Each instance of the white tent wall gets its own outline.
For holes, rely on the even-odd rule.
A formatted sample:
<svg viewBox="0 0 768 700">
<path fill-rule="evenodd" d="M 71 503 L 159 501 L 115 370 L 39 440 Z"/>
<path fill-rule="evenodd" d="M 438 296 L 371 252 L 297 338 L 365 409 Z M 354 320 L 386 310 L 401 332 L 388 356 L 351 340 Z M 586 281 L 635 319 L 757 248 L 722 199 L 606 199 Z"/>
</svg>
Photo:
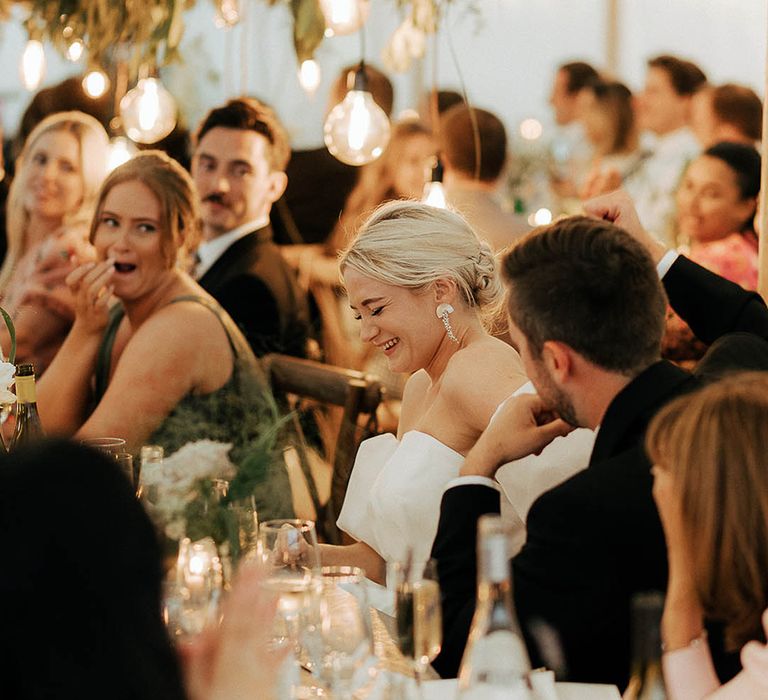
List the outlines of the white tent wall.
<svg viewBox="0 0 768 700">
<path fill-rule="evenodd" d="M 473 103 L 498 112 L 510 129 L 522 119 L 533 115 L 546 123 L 549 119 L 548 98 L 553 71 L 563 61 L 581 57 L 602 68 L 606 61 L 609 6 L 613 2 L 618 10 L 617 73 L 633 89 L 641 88 L 647 57 L 669 51 L 697 61 L 714 82 L 733 80 L 751 85 L 762 95 L 765 70 L 767 12 L 765 0 L 475 0 L 472 6 L 464 0 L 453 0 L 437 41 L 437 74 L 440 87 L 458 87 L 457 62 Z M 297 83 L 289 10 L 282 2 L 273 7 L 254 0 L 242 0 L 247 9 L 244 22 L 228 32 L 214 27 L 212 2 L 201 0 L 186 15 L 187 29 L 182 48 L 187 64 L 163 71 L 164 84 L 176 95 L 193 126 L 208 108 L 241 91 L 261 97 L 277 109 L 298 147 L 319 145 L 327 92 L 337 69 L 360 58 L 360 44 L 358 36 L 339 37 L 324 41 L 316 55 L 324 75 L 315 97 L 307 97 Z M 16 20 L 0 26 L 0 118 L 11 135 L 30 96 L 21 86 L 17 65 L 26 39 L 19 20 L 21 11 L 16 9 Z M 400 19 L 393 0 L 372 0 L 372 13 L 366 27 L 367 59 L 381 66 L 381 51 Z M 432 54 L 408 74 L 395 77 L 397 111 L 415 105 L 421 86 L 432 84 Z M 47 46 L 48 67 L 44 85 L 49 85 L 83 69 L 82 64 L 68 63 Z M 449 36 L 456 58 L 455 62 L 449 48 Z"/>
</svg>

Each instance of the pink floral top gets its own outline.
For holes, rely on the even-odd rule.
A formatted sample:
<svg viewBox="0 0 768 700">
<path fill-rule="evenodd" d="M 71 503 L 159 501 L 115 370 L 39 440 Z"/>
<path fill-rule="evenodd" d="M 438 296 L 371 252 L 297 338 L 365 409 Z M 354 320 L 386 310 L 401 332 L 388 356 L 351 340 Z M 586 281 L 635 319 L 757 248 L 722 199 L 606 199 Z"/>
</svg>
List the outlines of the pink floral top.
<svg viewBox="0 0 768 700">
<path fill-rule="evenodd" d="M 758 249 L 757 238 L 751 233 L 740 233 L 736 232 L 716 241 L 694 244 L 688 256 L 693 261 L 731 281 L 736 283 L 749 290 L 756 290 L 758 278 Z M 684 365 L 692 363 L 701 358 L 708 347 L 696 338 L 686 323 L 669 308 L 667 312 L 666 330 L 662 345 L 662 355 L 666 358 Z"/>
</svg>

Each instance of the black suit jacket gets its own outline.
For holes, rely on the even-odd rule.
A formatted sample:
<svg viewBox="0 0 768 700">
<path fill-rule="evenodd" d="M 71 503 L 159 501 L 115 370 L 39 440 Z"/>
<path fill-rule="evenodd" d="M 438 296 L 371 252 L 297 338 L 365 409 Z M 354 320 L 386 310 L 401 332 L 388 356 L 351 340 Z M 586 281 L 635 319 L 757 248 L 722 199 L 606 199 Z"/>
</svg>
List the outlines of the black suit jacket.
<svg viewBox="0 0 768 700">
<path fill-rule="evenodd" d="M 547 632 L 554 630 L 564 657 L 564 671 L 568 681 L 613 683 L 623 689 L 628 679 L 630 654 L 629 642 L 630 600 L 636 592 L 667 588 L 667 565 L 664 535 L 651 494 L 652 479 L 642 443 L 649 420 L 665 402 L 700 385 L 700 379 L 662 360 L 642 372 L 615 397 L 605 413 L 587 469 L 542 495 L 532 506 L 527 517 L 527 542 L 512 563 L 515 604 L 534 665 L 561 666 Z M 703 341 L 718 341 L 704 362 L 711 378 L 744 366 L 768 368 L 768 311 L 760 298 L 684 259 L 679 257 L 663 280 L 673 307 Z M 474 608 L 476 569 L 476 522 L 481 514 L 499 512 L 499 493 L 484 485 L 461 485 L 445 491 L 434 549 L 443 595 L 444 647 L 434 666 L 442 676 L 456 675 Z"/>
<path fill-rule="evenodd" d="M 271 228 L 267 226 L 244 236 L 232 244 L 199 279 L 199 284 L 220 303 L 242 331 L 256 355 L 261 356 L 271 352 L 279 352 L 301 357 L 305 356 L 308 327 L 308 309 L 306 295 L 300 290 L 294 274 L 273 241 Z"/>
</svg>

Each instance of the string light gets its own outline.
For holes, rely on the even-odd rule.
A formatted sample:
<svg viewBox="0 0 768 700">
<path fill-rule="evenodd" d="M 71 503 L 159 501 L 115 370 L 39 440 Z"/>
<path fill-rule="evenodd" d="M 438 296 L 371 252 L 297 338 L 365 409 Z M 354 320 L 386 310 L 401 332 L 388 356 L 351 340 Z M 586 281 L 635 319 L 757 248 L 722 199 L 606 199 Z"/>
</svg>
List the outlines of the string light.
<svg viewBox="0 0 768 700">
<path fill-rule="evenodd" d="M 84 45 L 82 41 L 78 39 L 75 39 L 68 45 L 67 50 L 67 59 L 72 62 L 77 62 L 81 57 L 83 53 L 84 49 Z"/>
<path fill-rule="evenodd" d="M 108 169 L 110 172 L 127 161 L 134 156 L 137 150 L 133 143 L 123 136 L 112 138 L 108 150 Z"/>
<path fill-rule="evenodd" d="M 355 33 L 365 22 L 370 11 L 369 0 L 320 0 L 320 6 L 326 21 L 325 37 Z"/>
<path fill-rule="evenodd" d="M 44 77 L 46 65 L 44 49 L 42 43 L 37 40 L 29 40 L 21 57 L 20 68 L 20 73 L 22 82 L 26 90 L 31 91 L 36 90 L 41 83 Z"/>
<path fill-rule="evenodd" d="M 109 88 L 110 82 L 106 74 L 102 71 L 97 69 L 88 72 L 83 79 L 82 84 L 84 90 L 87 95 L 93 99 L 97 99 L 103 96 Z"/>
<path fill-rule="evenodd" d="M 176 105 L 173 98 L 156 78 L 144 78 L 139 80 L 137 86 L 126 93 L 120 102 L 120 113 L 124 129 L 131 140 L 141 143 L 155 143 L 169 134 L 174 128 L 176 124 Z"/>
<path fill-rule="evenodd" d="M 431 180 L 425 184 L 422 200 L 425 204 L 438 208 L 444 209 L 447 208 L 447 201 L 444 187 L 442 182 L 443 176 L 443 167 L 438 157 L 432 170 Z"/>
<path fill-rule="evenodd" d="M 342 102 L 336 105 L 329 114 L 324 125 L 324 141 L 330 153 L 339 160 L 350 165 L 362 165 L 374 161 L 382 154 L 388 143 L 390 136 L 390 125 L 387 115 L 374 101 L 367 87 L 364 69 L 362 65 L 355 73 L 354 86 L 347 94 Z"/>
<path fill-rule="evenodd" d="M 321 81 L 321 72 L 319 64 L 313 59 L 309 59 L 302 62 L 298 72 L 299 83 L 304 91 L 309 95 L 314 95 Z"/>
<path fill-rule="evenodd" d="M 539 139 L 543 133 L 543 127 L 540 121 L 533 118 L 529 118 L 522 121 L 520 124 L 519 130 L 521 135 L 524 139 L 533 141 Z"/>
<path fill-rule="evenodd" d="M 530 226 L 541 226 L 550 224 L 553 218 L 552 213 L 548 208 L 539 208 L 537 211 L 528 216 L 528 222 Z"/>
</svg>

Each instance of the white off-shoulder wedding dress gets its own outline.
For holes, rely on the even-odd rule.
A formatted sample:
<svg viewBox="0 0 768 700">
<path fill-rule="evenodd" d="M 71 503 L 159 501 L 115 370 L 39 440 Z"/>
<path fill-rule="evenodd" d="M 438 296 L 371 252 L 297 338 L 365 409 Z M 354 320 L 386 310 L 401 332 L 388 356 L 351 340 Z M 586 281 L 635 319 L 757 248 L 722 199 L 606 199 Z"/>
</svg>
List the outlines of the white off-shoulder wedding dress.
<svg viewBox="0 0 768 700">
<path fill-rule="evenodd" d="M 418 431 L 408 431 L 399 442 L 393 434 L 380 435 L 364 441 L 360 446 L 350 478 L 344 503 L 337 523 L 340 529 L 371 547 L 386 561 L 404 560 L 410 548 L 416 561 L 428 560 L 437 528 L 442 495 L 449 482 L 458 476 L 464 457 L 429 434 Z M 533 455 L 503 466 L 496 476 L 506 498 L 502 498 L 502 515 L 514 525 L 518 547 L 525 535 L 524 522 L 531 503 L 543 492 L 555 486 L 587 466 L 594 441 L 594 431 L 581 429 L 554 441 L 539 455 Z M 536 392 L 529 381 L 511 396 Z"/>
</svg>

